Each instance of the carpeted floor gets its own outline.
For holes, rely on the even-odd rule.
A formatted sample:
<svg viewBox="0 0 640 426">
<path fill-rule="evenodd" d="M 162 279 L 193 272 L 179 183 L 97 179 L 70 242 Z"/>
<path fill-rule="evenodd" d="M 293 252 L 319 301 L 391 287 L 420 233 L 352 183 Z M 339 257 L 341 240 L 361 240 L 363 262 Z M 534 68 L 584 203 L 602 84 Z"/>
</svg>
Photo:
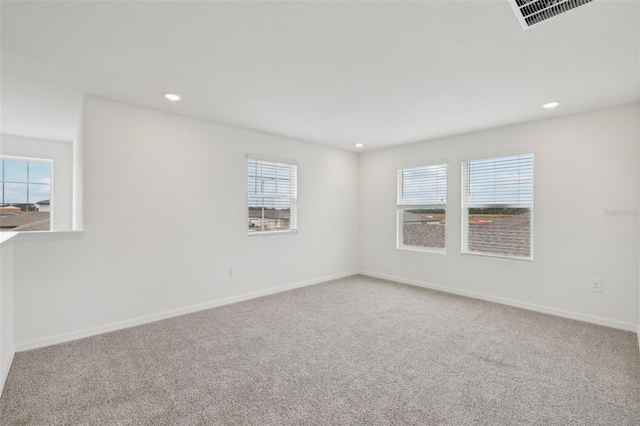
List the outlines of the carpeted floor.
<svg viewBox="0 0 640 426">
<path fill-rule="evenodd" d="M 0 402 L 1 425 L 455 425 L 640 425 L 640 357 L 635 334 L 362 276 L 356 276 L 42 349 L 17 354 Z"/>
</svg>

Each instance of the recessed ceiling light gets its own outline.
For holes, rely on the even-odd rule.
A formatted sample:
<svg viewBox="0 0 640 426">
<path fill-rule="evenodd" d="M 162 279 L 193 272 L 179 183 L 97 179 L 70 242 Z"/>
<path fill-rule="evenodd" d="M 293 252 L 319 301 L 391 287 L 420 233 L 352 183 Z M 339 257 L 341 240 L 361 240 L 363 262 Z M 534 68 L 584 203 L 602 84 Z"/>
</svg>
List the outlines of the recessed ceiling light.
<svg viewBox="0 0 640 426">
<path fill-rule="evenodd" d="M 554 101 L 552 102 L 546 103 L 542 105 L 543 108 L 550 109 L 558 107 L 560 104 L 560 102 Z"/>
<path fill-rule="evenodd" d="M 364 146 L 362 143 L 358 143 L 354 145 L 357 147 L 360 148 Z"/>
<path fill-rule="evenodd" d="M 175 102 L 179 101 L 182 99 L 180 95 L 170 93 L 166 93 L 164 96 L 167 100 Z"/>
</svg>

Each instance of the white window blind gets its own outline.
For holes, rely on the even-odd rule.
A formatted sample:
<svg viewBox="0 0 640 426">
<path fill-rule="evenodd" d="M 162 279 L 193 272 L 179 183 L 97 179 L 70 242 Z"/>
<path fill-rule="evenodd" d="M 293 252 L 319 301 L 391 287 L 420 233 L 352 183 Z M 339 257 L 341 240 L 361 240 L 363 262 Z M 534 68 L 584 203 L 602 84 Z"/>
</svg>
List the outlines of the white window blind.
<svg viewBox="0 0 640 426">
<path fill-rule="evenodd" d="M 438 164 L 398 169 L 397 174 L 398 237 L 398 248 L 423 248 L 445 250 L 445 228 L 447 193 L 447 164 Z"/>
<path fill-rule="evenodd" d="M 250 235 L 269 233 L 291 232 L 297 230 L 297 168 L 296 164 L 265 160 L 249 157 L 248 162 L 248 231 Z"/>
<path fill-rule="evenodd" d="M 462 252 L 532 260 L 533 173 L 533 153 L 464 161 L 462 165 Z"/>
</svg>

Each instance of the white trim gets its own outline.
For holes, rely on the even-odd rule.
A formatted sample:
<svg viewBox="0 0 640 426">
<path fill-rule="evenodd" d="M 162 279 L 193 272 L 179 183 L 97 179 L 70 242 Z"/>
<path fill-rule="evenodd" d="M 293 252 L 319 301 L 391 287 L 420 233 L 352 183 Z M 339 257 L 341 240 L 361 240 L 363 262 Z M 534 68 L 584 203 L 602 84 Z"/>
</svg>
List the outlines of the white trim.
<svg viewBox="0 0 640 426">
<path fill-rule="evenodd" d="M 15 238 L 18 234 L 18 232 L 15 232 L 7 231 L 5 232 L 0 232 L 0 245 Z"/>
<path fill-rule="evenodd" d="M 282 230 L 260 231 L 252 231 L 248 232 L 248 236 L 250 237 L 261 236 L 269 236 L 285 234 L 295 234 L 297 233 L 297 229 L 287 229 L 286 230 Z"/>
<path fill-rule="evenodd" d="M 51 158 L 29 157 L 21 156 L 5 155 L 3 153 L 0 157 L 2 159 L 7 159 L 20 161 L 35 162 L 40 162 L 53 164 L 53 160 Z"/>
<path fill-rule="evenodd" d="M 64 239 L 76 239 L 83 238 L 87 231 L 21 231 L 17 232 L 0 232 L 0 245 L 12 240 L 15 241 L 32 241 Z"/>
<path fill-rule="evenodd" d="M 397 246 L 397 250 L 419 252 L 436 254 L 447 255 L 446 248 L 442 248 L 422 246 L 416 246 L 405 244 L 399 245 Z"/>
<path fill-rule="evenodd" d="M 20 352 L 58 344 L 132 327 L 154 322 L 191 313 L 235 303 L 311 285 L 342 278 L 358 274 L 357 270 L 346 272 L 309 280 L 227 298 L 174 309 L 158 313 L 116 322 L 100 326 L 72 332 L 65 333 L 15 344 L 15 351 Z"/>
<path fill-rule="evenodd" d="M 465 252 L 459 254 L 463 257 L 480 258 L 495 260 L 511 262 L 516 263 L 533 264 L 533 257 L 528 258 L 512 256 L 499 255 L 495 255 L 486 253 L 476 252 L 470 252 Z"/>
<path fill-rule="evenodd" d="M 460 156 L 458 160 L 461 162 L 476 160 L 482 160 L 503 157 L 507 157 L 520 155 L 535 154 L 539 150 L 534 146 L 528 145 L 523 147 L 516 152 L 512 148 L 504 149 L 499 149 L 487 152 L 483 151 L 481 153 L 471 154 L 467 154 Z M 512 126 L 504 126 L 507 128 Z"/>
<path fill-rule="evenodd" d="M 265 156 L 257 154 L 247 154 L 246 156 L 247 160 L 251 160 L 271 162 L 275 163 L 288 164 L 297 166 L 299 165 L 297 161 L 279 157 L 275 157 Z"/>
<path fill-rule="evenodd" d="M 19 241 L 47 240 L 64 239 L 76 239 L 83 238 L 87 231 L 21 231 L 16 233 L 18 238 L 16 239 Z"/>
<path fill-rule="evenodd" d="M 440 160 L 436 159 L 425 160 L 421 160 L 415 163 L 407 163 L 402 166 L 397 168 L 396 170 L 400 170 L 408 168 L 414 168 L 432 166 L 443 165 L 447 165 L 447 170 L 450 160 L 451 159 L 448 158 Z"/>
<path fill-rule="evenodd" d="M 556 316 L 585 322 L 633 332 L 639 332 L 639 327 L 635 324 L 585 314 L 518 301 L 510 299 L 473 292 L 409 279 L 366 271 L 359 271 L 363 275 L 388 280 L 415 286 L 444 292 L 487 301 L 543 313 Z"/>
</svg>

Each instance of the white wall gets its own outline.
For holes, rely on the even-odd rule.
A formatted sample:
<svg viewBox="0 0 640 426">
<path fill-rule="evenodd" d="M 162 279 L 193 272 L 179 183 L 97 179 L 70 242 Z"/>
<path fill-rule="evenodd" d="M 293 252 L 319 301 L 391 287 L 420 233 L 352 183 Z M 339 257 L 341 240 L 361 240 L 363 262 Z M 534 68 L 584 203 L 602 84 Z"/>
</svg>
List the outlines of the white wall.
<svg viewBox="0 0 640 426">
<path fill-rule="evenodd" d="M 2 391 L 11 366 L 15 351 L 14 344 L 14 334 L 13 329 L 14 323 L 13 288 L 14 284 L 13 269 L 14 256 L 13 254 L 14 246 L 13 240 L 3 241 L 0 238 L 0 396 Z"/>
<path fill-rule="evenodd" d="M 360 160 L 360 264 L 363 271 L 419 284 L 440 286 L 447 290 L 491 299 L 631 330 L 638 324 L 639 238 L 638 218 L 632 217 L 606 218 L 604 209 L 638 210 L 639 180 L 638 104 L 589 113 L 463 135 L 362 154 Z M 495 260 L 460 255 L 460 162 L 465 159 L 521 152 L 535 152 L 534 262 L 530 264 Z M 446 237 L 447 255 L 396 250 L 396 168 L 448 160 L 448 203 Z M 602 293 L 590 292 L 590 278 L 599 278 L 604 281 Z"/>
<path fill-rule="evenodd" d="M 47 344 L 107 329 L 115 323 L 283 286 L 347 274 L 358 269 L 358 198 L 357 155 L 301 142 L 157 112 L 94 98 L 85 98 L 83 117 L 84 224 L 87 234 L 81 239 L 40 240 L 20 240 L 15 243 L 15 281 L 16 343 L 19 349 Z M 246 158 L 248 153 L 297 161 L 299 175 L 298 234 L 247 237 Z M 238 265 L 239 276 L 229 278 L 230 265 Z"/>
<path fill-rule="evenodd" d="M 53 188 L 52 199 L 53 219 L 52 226 L 54 230 L 63 231 L 72 230 L 73 158 L 73 143 L 71 142 L 37 139 L 20 136 L 1 134 L 1 155 L 22 157 L 53 160 L 53 174 L 52 178 Z"/>
<path fill-rule="evenodd" d="M 639 239 L 640 224 L 633 218 L 605 218 L 604 209 L 637 209 L 640 192 L 638 119 L 639 107 L 634 105 L 453 137 L 369 153 L 360 156 L 282 138 L 166 114 L 87 97 L 83 123 L 85 237 L 78 239 L 20 239 L 15 242 L 15 331 L 17 347 L 25 349 L 91 334 L 167 312 L 270 290 L 281 286 L 346 274 L 357 269 L 373 274 L 483 297 L 628 329 L 638 325 Z M 460 160 L 469 158 L 527 151 L 535 152 L 536 191 L 534 264 L 528 264 L 464 257 L 459 255 L 460 235 Z M 395 171 L 399 167 L 444 160 L 449 160 L 448 255 L 396 250 Z M 270 237 L 246 237 L 245 160 L 247 153 L 295 160 L 299 165 L 299 234 Z M 594 277 L 604 279 L 604 293 L 591 293 L 588 281 Z M 239 266 L 239 277 L 229 278 L 229 265 Z"/>
</svg>

